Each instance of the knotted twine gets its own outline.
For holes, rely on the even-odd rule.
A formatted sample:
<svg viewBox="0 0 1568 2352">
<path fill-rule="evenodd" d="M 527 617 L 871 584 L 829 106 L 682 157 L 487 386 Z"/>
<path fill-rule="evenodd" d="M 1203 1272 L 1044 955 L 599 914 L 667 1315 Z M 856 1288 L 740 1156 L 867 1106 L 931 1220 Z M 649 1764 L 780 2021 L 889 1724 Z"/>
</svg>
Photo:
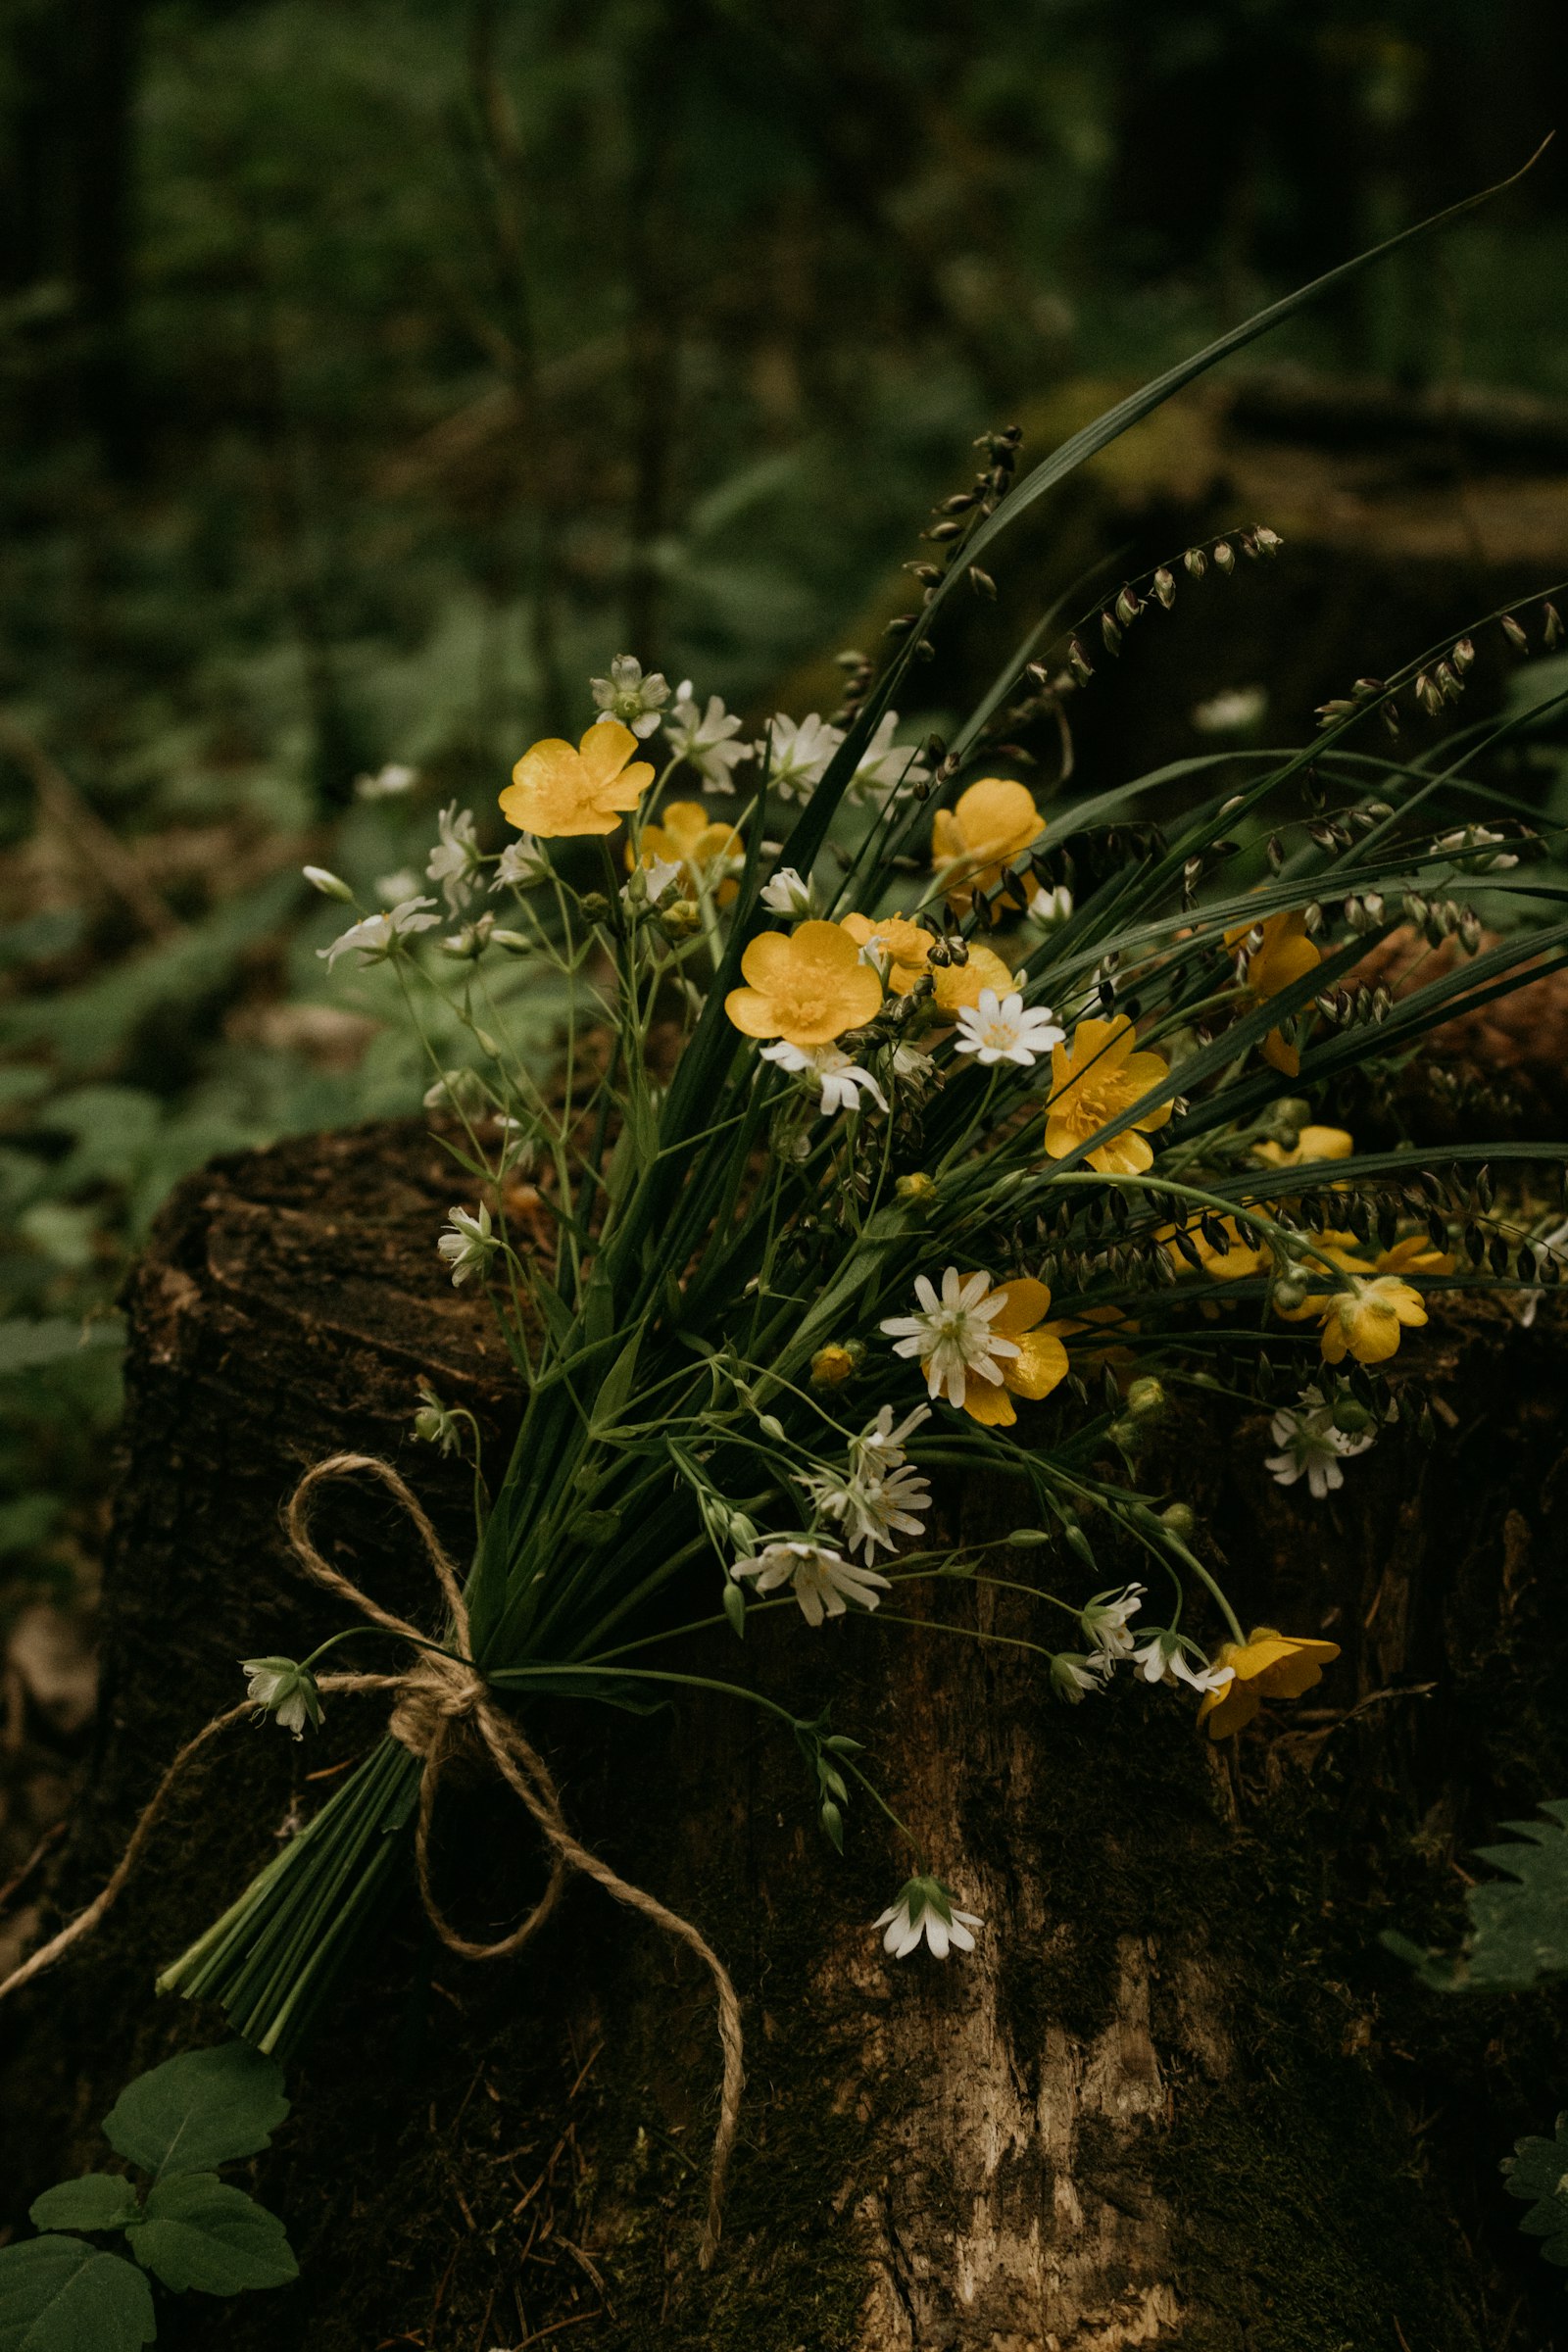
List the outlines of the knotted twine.
<svg viewBox="0 0 1568 2352">
<path fill-rule="evenodd" d="M 592 1879 L 615 1899 L 660 1927 L 701 1958 L 713 1982 L 723 2064 L 720 2110 L 711 2158 L 709 2206 L 698 2257 L 702 2268 L 710 2267 L 720 2232 L 725 2180 L 737 2130 L 744 2080 L 742 2030 L 738 1998 L 727 1969 L 696 1927 L 621 1876 L 572 1835 L 551 1771 L 510 1715 L 501 1710 L 473 1657 L 469 1618 L 459 1576 L 422 1506 L 396 1469 L 378 1457 L 340 1452 L 318 1462 L 302 1477 L 287 1505 L 285 1524 L 294 1554 L 311 1578 L 358 1609 L 366 1619 L 413 1644 L 415 1661 L 398 1674 L 328 1674 L 317 1679 L 320 1692 L 385 1690 L 394 1696 L 386 1730 L 422 1763 L 415 1838 L 416 1866 L 421 1902 L 432 1929 L 448 1949 L 467 1960 L 501 1959 L 514 1955 L 549 1918 L 572 1871 Z M 442 1769 L 463 1727 L 471 1727 L 501 1778 L 523 1804 L 553 1853 L 550 1877 L 542 1896 L 518 1926 L 497 1941 L 478 1942 L 462 1936 L 445 1917 L 433 1890 L 430 1866 L 431 1830 Z M 364 1471 L 381 1481 L 415 1524 L 451 1616 L 448 1647 L 432 1648 L 416 1626 L 384 1608 L 321 1556 L 309 1533 L 315 1495 L 325 1482 Z M 0 1983 L 0 2000 L 40 1973 L 98 1925 L 124 1886 L 172 1792 L 196 1759 L 223 1730 L 256 1711 L 248 1698 L 215 1717 L 178 1750 L 142 1813 L 108 1883 L 88 1907 Z"/>
</svg>

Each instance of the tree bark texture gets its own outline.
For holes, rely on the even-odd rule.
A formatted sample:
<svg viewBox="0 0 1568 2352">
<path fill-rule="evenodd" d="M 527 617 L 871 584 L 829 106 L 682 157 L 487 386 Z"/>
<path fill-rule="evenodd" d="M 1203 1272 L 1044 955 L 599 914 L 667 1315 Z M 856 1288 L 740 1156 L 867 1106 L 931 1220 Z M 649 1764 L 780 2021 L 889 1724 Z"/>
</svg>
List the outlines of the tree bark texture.
<svg viewBox="0 0 1568 2352">
<path fill-rule="evenodd" d="M 362 1954 L 290 2083 L 297 2107 L 255 2178 L 300 2251 L 299 2285 L 220 2307 L 192 2296 L 161 2317 L 161 2344 L 478 2352 L 559 2338 L 577 2352 L 1533 2352 L 1559 2339 L 1560 2282 L 1517 2231 L 1496 2169 L 1517 2133 L 1547 2129 L 1568 2088 L 1568 2040 L 1559 1997 L 1437 1998 L 1378 1947 L 1381 1927 L 1452 1939 L 1473 1846 L 1568 1785 L 1564 1329 L 1546 1304 L 1532 1330 L 1484 1305 L 1434 1325 L 1418 1346 L 1440 1431 L 1430 1451 L 1389 1434 L 1325 1503 L 1267 1481 L 1263 1414 L 1201 1396 L 1172 1412 L 1143 1484 L 1193 1500 L 1244 1614 L 1346 1644 L 1321 1689 L 1218 1751 L 1196 1737 L 1190 1707 L 1127 1680 L 1075 1710 L 1050 1701 L 1039 1656 L 975 1641 L 976 1631 L 1045 1639 L 1039 1604 L 952 1583 L 907 1605 L 926 1626 L 853 1620 L 815 1634 L 782 1614 L 710 1643 L 704 1663 L 868 1740 L 878 1778 L 984 1929 L 971 1959 L 887 1961 L 868 1923 L 906 1872 L 890 1833 L 854 1805 L 847 1861 L 822 1845 L 793 1744 L 729 1700 L 703 1697 L 648 1720 L 565 1703 L 531 1716 L 578 1827 L 621 1871 L 700 1924 L 732 1965 L 746 2006 L 750 2082 L 722 2251 L 706 2278 L 694 2261 L 719 2065 L 706 1980 L 658 1934 L 580 1884 L 519 1960 L 464 1965 L 434 1943 L 408 1892 Z M 417 1375 L 477 1413 L 496 1460 L 516 1405 L 485 1303 L 445 1285 L 432 1250 L 453 1171 L 422 1131 L 387 1125 L 220 1161 L 173 1196 L 132 1289 L 126 1458 L 106 1604 L 106 1693 L 97 1769 L 52 1892 L 66 1914 L 96 1889 L 177 1742 L 236 1695 L 240 1656 L 303 1652 L 337 1621 L 288 1557 L 278 1508 L 304 1465 L 344 1446 L 395 1459 L 461 1549 L 466 1479 L 409 1433 Z M 339 1698 L 318 1741 L 242 1729 L 159 1837 L 144 1871 L 93 1940 L 1 2013 L 4 2213 L 105 2153 L 94 2127 L 125 2078 L 223 2022 L 151 1993 L 153 1973 L 224 1904 L 382 1728 L 376 1701 Z M 521 1811 L 477 1769 L 443 1794 L 437 1870 L 448 1908 L 470 1933 L 497 1933 L 542 1879 Z M 377 1494 L 342 1490 L 321 1524 L 359 1583 L 434 1622 L 426 1569 Z M 951 1533 L 995 1535 L 1027 1515 L 1023 1496 L 952 1487 L 938 1498 Z M 1143 1569 L 1099 1534 L 1105 1584 Z"/>
</svg>

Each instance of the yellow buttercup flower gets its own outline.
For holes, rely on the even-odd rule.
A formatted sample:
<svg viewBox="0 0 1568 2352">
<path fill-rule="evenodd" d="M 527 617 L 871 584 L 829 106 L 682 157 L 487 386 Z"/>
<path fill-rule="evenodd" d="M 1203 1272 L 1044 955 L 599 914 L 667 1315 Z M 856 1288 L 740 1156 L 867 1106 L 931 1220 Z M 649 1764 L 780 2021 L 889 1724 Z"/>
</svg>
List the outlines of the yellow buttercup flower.
<svg viewBox="0 0 1568 2352">
<path fill-rule="evenodd" d="M 842 929 L 862 949 L 872 949 L 887 976 L 887 985 L 894 994 L 908 995 L 923 972 L 929 969 L 934 983 L 934 1003 L 944 1011 L 955 1014 L 963 1006 L 976 1007 L 983 989 L 990 988 L 1003 997 L 1014 989 L 1014 975 L 1000 956 L 981 943 L 970 944 L 964 964 L 930 965 L 929 958 L 935 936 L 912 919 L 898 912 L 873 919 L 858 912 L 842 917 Z"/>
<path fill-rule="evenodd" d="M 825 1045 L 873 1018 L 882 1004 L 882 988 L 874 971 L 860 961 L 857 944 L 838 923 L 808 919 L 792 933 L 765 932 L 752 941 L 744 953 L 741 969 L 748 985 L 730 991 L 725 1001 L 727 1015 L 738 1029 L 753 1038 L 777 1039 L 804 1048 Z"/>
<path fill-rule="evenodd" d="M 1169 1066 L 1159 1054 L 1134 1051 L 1136 1033 L 1132 1022 L 1123 1014 L 1110 1021 L 1087 1018 L 1078 1022 L 1071 1045 L 1053 1048 L 1053 1087 L 1047 1103 L 1045 1148 L 1049 1157 L 1062 1158 L 1107 1127 L 1114 1126 L 1138 1100 L 1169 1077 Z M 1088 1164 L 1103 1173 L 1139 1173 L 1151 1166 L 1153 1154 L 1145 1131 L 1162 1127 L 1172 1115 L 1167 1102 L 1142 1113 L 1136 1122 L 1087 1152 Z"/>
<path fill-rule="evenodd" d="M 1207 1720 L 1209 1740 L 1217 1741 L 1242 1730 L 1258 1712 L 1265 1697 L 1298 1697 L 1321 1680 L 1322 1667 L 1341 1655 L 1338 1643 L 1286 1636 L 1269 1627 L 1255 1628 L 1246 1643 L 1223 1643 L 1213 1661 L 1214 1668 L 1231 1668 L 1232 1680 L 1220 1688 L 1206 1690 L 1199 1709 L 1200 1720 Z"/>
<path fill-rule="evenodd" d="M 1016 781 L 985 777 L 967 787 L 952 810 L 939 809 L 933 819 L 932 858 L 951 903 L 958 906 L 967 904 L 974 890 L 993 887 L 1007 861 L 1031 847 L 1047 830 L 1028 787 Z"/>
<path fill-rule="evenodd" d="M 809 1376 L 812 1387 L 828 1389 L 842 1385 L 852 1378 L 861 1357 L 855 1348 L 831 1342 L 815 1351 L 810 1361 Z"/>
<path fill-rule="evenodd" d="M 1298 1142 L 1294 1149 L 1288 1150 L 1278 1142 L 1262 1141 L 1253 1146 L 1254 1156 L 1277 1168 L 1343 1159 L 1352 1156 L 1354 1150 L 1353 1138 L 1348 1131 L 1330 1126 L 1306 1125 L 1298 1130 Z"/>
<path fill-rule="evenodd" d="M 660 820 L 643 825 L 640 836 L 642 865 L 650 867 L 660 860 L 679 864 L 693 892 L 706 888 L 720 906 L 728 906 L 737 896 L 739 886 L 730 868 L 744 857 L 744 845 L 738 831 L 728 823 L 711 820 L 702 803 L 676 800 L 665 807 Z M 632 853 L 628 845 L 627 865 L 633 864 Z"/>
<path fill-rule="evenodd" d="M 1225 947 L 1233 952 L 1252 929 L 1261 927 L 1261 942 L 1248 962 L 1247 988 L 1259 1005 L 1316 969 L 1323 957 L 1306 933 L 1303 913 L 1288 908 L 1264 918 L 1260 926 L 1243 924 L 1225 932 Z M 1285 1075 L 1295 1077 L 1299 1071 L 1299 1054 L 1276 1027 L 1267 1034 L 1260 1049 L 1263 1058 Z"/>
<path fill-rule="evenodd" d="M 631 731 L 615 720 L 590 725 L 576 749 L 563 739 L 547 738 L 533 745 L 514 765 L 512 783 L 499 795 L 500 808 L 510 823 L 539 838 L 612 834 L 654 778 L 653 764 L 631 760 L 639 745 Z"/>
<path fill-rule="evenodd" d="M 1324 1360 L 1335 1365 L 1348 1353 L 1361 1364 L 1385 1361 L 1398 1350 L 1401 1328 L 1425 1326 L 1429 1317 L 1417 1291 L 1392 1274 L 1367 1279 L 1352 1278 L 1349 1288 L 1334 1292 L 1323 1303 L 1321 1349 Z"/>
</svg>

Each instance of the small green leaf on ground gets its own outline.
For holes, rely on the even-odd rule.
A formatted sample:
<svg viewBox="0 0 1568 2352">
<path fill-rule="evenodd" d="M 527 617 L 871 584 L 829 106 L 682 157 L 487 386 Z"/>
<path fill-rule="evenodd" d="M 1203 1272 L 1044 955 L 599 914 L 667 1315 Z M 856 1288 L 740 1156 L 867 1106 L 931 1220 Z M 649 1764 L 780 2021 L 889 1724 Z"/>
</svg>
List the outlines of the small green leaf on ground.
<svg viewBox="0 0 1568 2352">
<path fill-rule="evenodd" d="M 1520 2221 L 1521 2231 L 1543 2238 L 1542 2254 L 1547 2262 L 1568 2268 L 1568 2111 L 1557 2118 L 1554 2138 L 1526 2137 L 1516 2141 L 1514 2156 L 1501 2162 L 1508 2193 L 1531 2203 L 1531 2209 Z"/>
<path fill-rule="evenodd" d="M 157 2337 L 153 2304 L 147 2280 L 131 2263 L 72 2236 L 47 2234 L 0 2250 L 0 2352 L 137 2352 Z"/>
<path fill-rule="evenodd" d="M 1568 1976 L 1568 1799 L 1543 1800 L 1542 1819 L 1503 1823 L 1518 1842 L 1478 1848 L 1479 1857 L 1506 1876 L 1475 1886 L 1466 1895 L 1470 1929 L 1463 1951 L 1454 1958 L 1424 1951 L 1402 1936 L 1387 1931 L 1381 1939 L 1387 1948 L 1415 1968 L 1424 1983 L 1436 1990 L 1525 1990 Z"/>
<path fill-rule="evenodd" d="M 271 2132 L 290 2112 L 278 2065 L 241 2040 L 233 2040 L 217 2047 L 181 2054 L 129 2083 L 104 2122 L 104 2132 L 117 2152 L 161 2180 L 172 2174 L 202 2172 L 268 2147 Z"/>
<path fill-rule="evenodd" d="M 285 2284 L 299 2275 L 282 2224 L 242 2190 L 226 2185 L 211 2173 L 174 2176 L 152 2187 L 142 2217 L 126 2230 L 132 2253 L 169 2288 L 220 2295 Z"/>
</svg>

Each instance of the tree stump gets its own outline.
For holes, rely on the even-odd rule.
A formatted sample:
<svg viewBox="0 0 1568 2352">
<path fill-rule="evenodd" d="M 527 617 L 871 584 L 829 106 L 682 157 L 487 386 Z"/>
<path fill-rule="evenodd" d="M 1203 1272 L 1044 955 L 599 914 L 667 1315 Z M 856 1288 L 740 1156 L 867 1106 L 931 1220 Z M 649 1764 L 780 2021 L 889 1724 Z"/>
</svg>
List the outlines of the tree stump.
<svg viewBox="0 0 1568 2352">
<path fill-rule="evenodd" d="M 1040 1658 L 972 1636 L 1040 1636 L 1028 1601 L 945 1583 L 917 1604 L 931 1624 L 760 1622 L 739 1661 L 769 1695 L 864 1738 L 887 1791 L 984 1928 L 972 1958 L 890 1963 L 868 1924 L 906 1871 L 889 1833 L 856 1805 L 845 1862 L 823 1846 L 792 1742 L 716 1696 L 647 1719 L 564 1702 L 530 1716 L 581 1833 L 629 1877 L 700 1924 L 733 1968 L 746 2009 L 749 2088 L 722 2249 L 706 2278 L 694 2261 L 719 2068 L 707 1980 L 662 1936 L 582 1884 L 517 1961 L 465 1966 L 433 1942 L 410 1894 L 361 1953 L 290 2083 L 296 2110 L 255 2177 L 300 2252 L 299 2285 L 220 2305 L 170 2302 L 162 2344 L 485 2352 L 561 2337 L 578 2352 L 1503 2352 L 1552 2341 L 1561 2285 L 1519 2233 L 1496 2169 L 1517 2133 L 1547 2129 L 1568 2085 L 1561 1999 L 1434 1997 L 1377 1944 L 1381 1927 L 1453 1940 L 1473 1844 L 1568 1786 L 1564 1326 L 1546 1305 L 1530 1330 L 1486 1304 L 1432 1326 L 1417 1351 L 1441 1431 L 1430 1452 L 1389 1434 L 1322 1504 L 1269 1483 L 1265 1417 L 1200 1396 L 1172 1411 L 1142 1483 L 1194 1501 L 1245 1612 L 1345 1643 L 1322 1688 L 1219 1751 L 1199 1740 L 1189 1708 L 1127 1679 L 1077 1710 L 1051 1702 Z M 432 1249 L 452 1171 L 422 1131 L 398 1124 L 221 1160 L 175 1193 L 131 1290 L 125 1466 L 105 1610 L 106 1695 L 95 1777 L 53 1889 L 66 1914 L 96 1889 L 176 1744 L 236 1694 L 240 1656 L 304 1650 L 335 1626 L 331 1602 L 292 1565 L 278 1511 L 303 1465 L 344 1446 L 395 1459 L 458 1549 L 467 1533 L 464 1475 L 410 1435 L 417 1375 L 476 1412 L 494 1458 L 516 1407 L 485 1303 L 447 1286 Z M 4 2214 L 18 2227 L 40 2186 L 104 2155 L 94 2126 L 126 2077 L 224 2023 L 152 1993 L 152 1979 L 381 1731 L 378 1701 L 340 1697 L 311 1742 L 241 1729 L 158 1838 L 145 1869 L 90 1943 L 5 2009 Z M 478 1772 L 443 1795 L 437 1863 L 447 1906 L 471 1933 L 496 1933 L 541 1884 L 534 1835 L 514 1802 Z M 356 1582 L 428 1620 L 427 1572 L 375 1494 L 339 1491 L 322 1529 Z M 1022 1497 L 952 1488 L 938 1497 L 951 1531 L 995 1535 L 1026 1514 Z M 736 1674 L 729 1635 L 709 1644 L 710 1671 Z M 1105 1581 L 1140 1570 L 1104 1544 Z"/>
</svg>

